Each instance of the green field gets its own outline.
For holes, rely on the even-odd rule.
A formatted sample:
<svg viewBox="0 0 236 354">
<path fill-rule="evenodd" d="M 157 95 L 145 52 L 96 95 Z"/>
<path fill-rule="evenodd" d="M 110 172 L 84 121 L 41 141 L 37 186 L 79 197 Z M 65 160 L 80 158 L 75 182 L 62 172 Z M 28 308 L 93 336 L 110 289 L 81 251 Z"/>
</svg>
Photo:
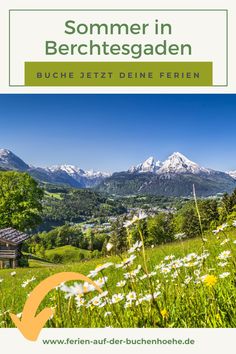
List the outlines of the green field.
<svg viewBox="0 0 236 354">
<path fill-rule="evenodd" d="M 235 286 L 236 264 L 236 229 L 229 229 L 214 235 L 208 235 L 205 241 L 200 238 L 177 242 L 145 250 L 141 246 L 129 253 L 118 256 L 89 260 L 76 263 L 76 250 L 72 247 L 64 247 L 50 252 L 61 252 L 66 262 L 71 258 L 74 262 L 61 265 L 52 264 L 34 260 L 30 260 L 30 268 L 16 269 L 16 274 L 11 275 L 13 269 L 0 270 L 0 327 L 13 327 L 9 315 L 9 311 L 20 315 L 28 295 L 39 282 L 54 273 L 68 271 L 76 271 L 90 276 L 102 286 L 103 294 L 98 296 L 96 291 L 82 287 L 71 282 L 60 289 L 54 289 L 47 296 L 41 305 L 40 309 L 47 306 L 53 308 L 55 313 L 52 319 L 47 322 L 47 327 L 188 327 L 236 327 L 236 290 Z M 108 265 L 99 267 L 95 273 L 89 274 L 99 265 Z M 22 287 L 23 282 L 28 280 L 26 286 Z"/>
<path fill-rule="evenodd" d="M 54 249 L 48 250 L 45 253 L 46 258 L 50 260 L 56 259 L 58 258 L 59 263 L 64 263 L 62 264 L 69 263 L 78 262 L 83 259 L 90 258 L 91 251 L 85 250 L 71 246 L 72 245 L 67 245 L 65 246 L 59 247 Z"/>
</svg>

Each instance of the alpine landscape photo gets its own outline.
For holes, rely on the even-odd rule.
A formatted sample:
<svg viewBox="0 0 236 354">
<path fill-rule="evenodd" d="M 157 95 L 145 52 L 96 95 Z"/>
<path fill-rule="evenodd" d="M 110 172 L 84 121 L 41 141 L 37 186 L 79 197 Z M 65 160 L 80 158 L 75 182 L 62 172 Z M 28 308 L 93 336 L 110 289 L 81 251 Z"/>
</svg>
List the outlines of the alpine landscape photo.
<svg viewBox="0 0 236 354">
<path fill-rule="evenodd" d="M 98 327 L 147 328 L 159 327 L 163 328 L 234 328 L 236 324 L 236 282 L 236 161 L 235 156 L 236 104 L 234 95 L 10 95 L 6 95 L 0 103 L 0 328 L 14 327 L 9 314 L 14 312 L 20 320 L 25 301 L 35 286 L 48 276 L 63 271 L 79 272 L 88 276 L 102 289 L 101 294 L 89 283 L 71 282 L 63 283 L 48 294 L 41 306 L 53 308 L 54 314 L 47 323 L 47 327 L 56 328 Z"/>
</svg>

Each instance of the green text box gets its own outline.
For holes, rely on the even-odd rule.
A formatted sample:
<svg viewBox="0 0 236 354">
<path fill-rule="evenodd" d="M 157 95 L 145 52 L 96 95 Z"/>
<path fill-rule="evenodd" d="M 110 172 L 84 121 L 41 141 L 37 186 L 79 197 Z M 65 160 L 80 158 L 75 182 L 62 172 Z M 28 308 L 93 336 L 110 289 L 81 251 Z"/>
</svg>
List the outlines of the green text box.
<svg viewBox="0 0 236 354">
<path fill-rule="evenodd" d="M 25 62 L 25 85 L 28 86 L 212 86 L 212 62 Z"/>
</svg>

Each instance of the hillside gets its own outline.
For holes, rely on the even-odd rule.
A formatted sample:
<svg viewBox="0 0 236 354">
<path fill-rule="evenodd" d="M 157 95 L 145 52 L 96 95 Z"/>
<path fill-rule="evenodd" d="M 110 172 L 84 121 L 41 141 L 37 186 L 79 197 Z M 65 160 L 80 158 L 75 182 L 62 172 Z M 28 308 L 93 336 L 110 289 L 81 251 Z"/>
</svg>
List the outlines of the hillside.
<svg viewBox="0 0 236 354">
<path fill-rule="evenodd" d="M 195 186 L 198 196 L 205 197 L 217 194 L 218 193 L 226 192 L 231 193 L 236 187 L 236 181 L 229 176 L 223 173 L 217 173 L 209 175 L 183 174 L 165 173 L 167 174 L 154 174 L 149 172 L 140 174 L 138 173 L 122 172 L 120 173 L 115 173 L 96 187 L 96 190 L 100 192 L 104 192 L 116 195 L 133 195 L 137 194 L 141 195 L 147 194 L 152 195 L 175 196 L 180 196 L 184 197 L 192 195 L 193 183 Z"/>
<path fill-rule="evenodd" d="M 66 188 L 50 185 L 44 185 L 46 192 L 43 205 L 43 223 L 40 228 L 40 230 L 49 229 L 53 226 L 57 226 L 62 225 L 67 222 L 77 223 L 91 218 L 112 216 L 117 215 L 124 214 L 127 210 L 119 200 L 113 199 L 108 196 L 93 190 L 87 189 L 78 189 Z"/>
<path fill-rule="evenodd" d="M 59 247 L 54 249 L 48 250 L 45 252 L 45 258 L 49 261 L 56 263 L 64 263 L 62 264 L 70 263 L 79 262 L 84 259 L 88 259 L 90 258 L 90 254 L 91 252 L 87 250 L 83 250 L 69 245 L 61 247 Z"/>
<path fill-rule="evenodd" d="M 37 268 L 32 264 L 34 268 L 26 269 L 17 269 L 15 276 L 11 275 L 12 269 L 0 270 L 3 308 L 7 308 L 11 313 L 21 313 L 28 293 L 41 281 L 52 274 L 60 272 L 77 272 L 90 276 L 102 287 L 104 291 L 101 297 L 93 290 L 83 296 L 78 296 L 84 288 L 77 282 L 70 282 L 52 290 L 44 300 L 41 306 L 55 308 L 55 313 L 53 318 L 47 322 L 47 327 L 58 328 L 100 327 L 143 328 L 235 328 L 236 322 L 235 303 L 236 299 L 235 284 L 235 265 L 236 247 L 235 243 L 236 233 L 234 229 L 230 231 L 225 231 L 227 235 L 227 242 L 222 242 L 221 233 L 219 239 L 212 234 L 207 235 L 204 247 L 200 238 L 178 242 L 146 250 L 147 263 L 137 248 L 132 250 L 132 254 L 125 254 L 75 263 Z M 13 327 L 9 316 L 3 316 L 0 327 Z M 150 276 L 145 273 L 146 266 Z M 89 289 L 87 283 L 84 289 Z"/>
</svg>

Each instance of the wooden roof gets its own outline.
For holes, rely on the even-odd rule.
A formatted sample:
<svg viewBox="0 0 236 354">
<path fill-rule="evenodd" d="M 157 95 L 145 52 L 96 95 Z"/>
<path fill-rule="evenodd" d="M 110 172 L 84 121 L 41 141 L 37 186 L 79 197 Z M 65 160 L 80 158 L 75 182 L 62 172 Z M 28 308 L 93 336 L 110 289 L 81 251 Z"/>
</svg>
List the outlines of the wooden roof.
<svg viewBox="0 0 236 354">
<path fill-rule="evenodd" d="M 7 228 L 3 229 L 0 229 L 0 241 L 7 243 L 14 244 L 16 245 L 21 243 L 29 238 L 30 236 L 13 228 Z"/>
</svg>

